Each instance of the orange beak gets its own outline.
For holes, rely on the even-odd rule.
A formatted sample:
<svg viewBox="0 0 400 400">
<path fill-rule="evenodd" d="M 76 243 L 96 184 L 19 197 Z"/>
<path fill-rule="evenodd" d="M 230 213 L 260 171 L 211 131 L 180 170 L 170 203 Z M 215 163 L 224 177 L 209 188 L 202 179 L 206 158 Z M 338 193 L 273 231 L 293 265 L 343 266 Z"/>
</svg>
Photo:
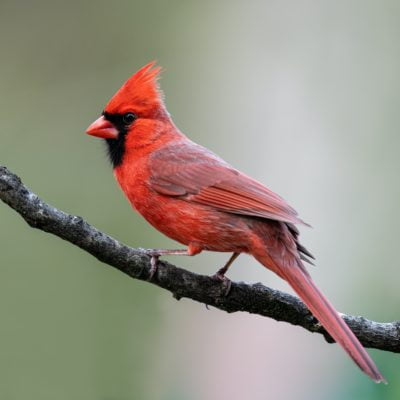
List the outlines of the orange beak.
<svg viewBox="0 0 400 400">
<path fill-rule="evenodd" d="M 118 131 L 112 123 L 107 120 L 106 120 L 104 116 L 101 116 L 95 121 L 87 128 L 86 133 L 90 135 L 106 139 L 117 139 L 119 133 Z"/>
</svg>

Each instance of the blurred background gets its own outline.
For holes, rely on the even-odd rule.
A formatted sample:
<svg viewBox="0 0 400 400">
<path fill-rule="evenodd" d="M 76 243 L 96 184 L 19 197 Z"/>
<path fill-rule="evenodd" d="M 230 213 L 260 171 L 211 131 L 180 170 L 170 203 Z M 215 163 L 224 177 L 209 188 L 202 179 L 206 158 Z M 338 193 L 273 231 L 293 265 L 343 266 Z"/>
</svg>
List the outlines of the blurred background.
<svg viewBox="0 0 400 400">
<path fill-rule="evenodd" d="M 398 283 L 400 276 L 398 255 L 400 186 L 399 178 L 400 4 L 397 0 L 371 1 L 163 1 L 0 1 L 0 118 L 1 122 L 0 163 L 20 175 L 25 183 L 50 204 L 79 216 L 131 246 L 176 248 L 176 244 L 161 235 L 133 213 L 114 180 L 102 143 L 84 134 L 86 127 L 97 117 L 112 94 L 137 69 L 154 58 L 165 68 L 161 82 L 169 111 L 182 131 L 285 197 L 314 228 L 302 228 L 302 242 L 317 256 L 317 266 L 311 270 L 316 282 L 340 311 L 380 321 L 400 320 Z M 355 367 L 341 349 L 298 327 L 247 314 L 227 314 L 184 299 L 178 302 L 167 292 L 123 275 L 69 244 L 28 226 L 11 209 L 0 203 L 0 399 L 114 400 L 143 399 L 171 400 L 236 399 L 398 399 L 400 395 L 400 355 L 370 350 L 390 385 L 375 385 Z M 290 292 L 288 286 L 247 256 L 241 256 L 230 272 L 231 279 L 258 282 Z M 194 258 L 170 260 L 192 270 L 211 275 L 223 263 L 228 255 L 205 253 Z"/>
</svg>

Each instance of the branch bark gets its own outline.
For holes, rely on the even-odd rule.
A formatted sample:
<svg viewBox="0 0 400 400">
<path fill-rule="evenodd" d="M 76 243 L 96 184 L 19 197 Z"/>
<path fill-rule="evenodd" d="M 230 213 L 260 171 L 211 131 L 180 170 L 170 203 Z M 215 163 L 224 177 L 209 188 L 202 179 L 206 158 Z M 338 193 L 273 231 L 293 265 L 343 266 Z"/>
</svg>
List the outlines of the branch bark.
<svg viewBox="0 0 400 400">
<path fill-rule="evenodd" d="M 95 228 L 78 216 L 70 215 L 47 204 L 25 186 L 17 176 L 4 167 L 0 166 L 0 199 L 20 214 L 30 226 L 53 234 L 81 248 L 103 262 L 119 270 L 132 278 L 146 281 L 150 275 L 150 259 L 141 248 L 136 249 L 129 247 Z M 158 270 L 150 283 L 170 291 L 177 300 L 184 297 L 212 306 L 229 313 L 244 311 L 300 326 L 311 332 L 323 334 L 329 343 L 333 341 L 330 337 L 301 301 L 297 297 L 264 286 L 260 283 L 248 284 L 241 282 L 233 282 L 228 296 L 223 295 L 224 290 L 220 283 L 209 277 L 190 272 L 160 260 Z M 364 346 L 389 351 L 400 353 L 400 321 L 389 323 L 374 322 L 361 316 L 341 315 Z"/>
</svg>

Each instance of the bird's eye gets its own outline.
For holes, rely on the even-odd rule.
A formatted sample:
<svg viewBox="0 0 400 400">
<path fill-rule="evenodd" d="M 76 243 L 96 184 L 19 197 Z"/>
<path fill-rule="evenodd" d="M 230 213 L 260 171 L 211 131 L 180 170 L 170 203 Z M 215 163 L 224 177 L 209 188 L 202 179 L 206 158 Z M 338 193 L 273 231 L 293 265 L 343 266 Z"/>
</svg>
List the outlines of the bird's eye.
<svg viewBox="0 0 400 400">
<path fill-rule="evenodd" d="M 122 118 L 124 123 L 124 124 L 129 125 L 138 117 L 133 113 L 125 113 Z"/>
</svg>

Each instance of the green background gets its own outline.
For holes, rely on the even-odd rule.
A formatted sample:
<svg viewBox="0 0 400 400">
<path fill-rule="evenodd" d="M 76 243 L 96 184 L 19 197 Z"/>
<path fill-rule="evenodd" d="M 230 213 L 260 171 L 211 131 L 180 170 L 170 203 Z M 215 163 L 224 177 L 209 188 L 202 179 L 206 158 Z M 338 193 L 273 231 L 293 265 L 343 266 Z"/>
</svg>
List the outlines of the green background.
<svg viewBox="0 0 400 400">
<path fill-rule="evenodd" d="M 84 134 L 85 128 L 98 116 L 108 99 L 133 72 L 154 58 L 165 68 L 161 82 L 169 111 L 183 132 L 284 196 L 315 229 L 302 229 L 303 243 L 317 255 L 317 267 L 311 270 L 316 282 L 340 311 L 383 321 L 400 320 L 399 265 L 398 255 L 400 184 L 399 180 L 400 6 L 399 1 L 107 1 L 0 1 L 0 163 L 19 174 L 27 185 L 51 205 L 80 216 L 123 242 L 139 247 L 177 247 L 134 214 L 114 181 L 102 142 Z M 57 238 L 28 227 L 13 211 L 0 203 L 0 399 L 116 400 L 135 399 L 191 400 L 216 399 L 398 399 L 400 395 L 400 362 L 398 354 L 369 351 L 390 383 L 386 386 L 369 382 L 337 346 L 327 344 L 323 338 L 286 324 L 247 314 L 228 315 L 185 299 L 177 303 L 170 294 L 145 283 L 134 281 Z M 241 256 L 229 276 L 233 279 L 263 283 L 289 291 L 287 285 L 246 256 Z M 203 254 L 193 259 L 171 259 L 184 267 L 212 274 L 224 261 L 227 255 Z"/>
</svg>

